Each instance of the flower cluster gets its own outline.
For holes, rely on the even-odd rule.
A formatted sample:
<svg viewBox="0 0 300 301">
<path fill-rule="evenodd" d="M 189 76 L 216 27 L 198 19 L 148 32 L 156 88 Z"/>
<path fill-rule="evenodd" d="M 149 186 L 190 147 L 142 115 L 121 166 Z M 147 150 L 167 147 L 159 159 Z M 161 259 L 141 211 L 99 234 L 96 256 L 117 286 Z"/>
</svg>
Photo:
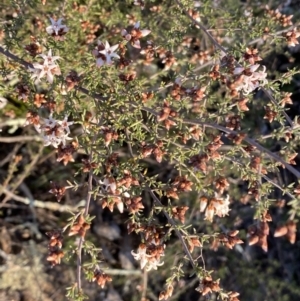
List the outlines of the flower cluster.
<svg viewBox="0 0 300 301">
<path fill-rule="evenodd" d="M 153 154 L 157 162 L 160 163 L 162 162 L 163 156 L 165 153 L 166 152 L 162 150 L 163 144 L 163 143 L 160 139 L 156 144 L 153 145 L 145 144 L 143 141 L 142 144 L 141 154 L 142 158 L 145 158 Z"/>
<path fill-rule="evenodd" d="M 124 209 L 124 202 L 126 203 L 128 210 L 132 213 L 137 212 L 144 207 L 141 202 L 141 198 L 136 196 L 131 197 L 128 191 L 132 186 L 139 186 L 139 181 L 131 175 L 131 174 L 128 170 L 124 170 L 123 177 L 117 181 L 114 177 L 110 176 L 105 177 L 102 182 L 100 179 L 99 183 L 103 186 L 104 191 L 110 195 L 102 200 L 102 208 L 108 207 L 112 213 L 115 204 L 120 212 L 123 213 Z"/>
<path fill-rule="evenodd" d="M 204 297 L 206 295 L 213 292 L 217 292 L 220 291 L 219 280 L 214 282 L 211 276 L 208 276 L 204 278 L 203 279 L 200 284 L 200 286 L 196 289 L 201 292 Z"/>
<path fill-rule="evenodd" d="M 54 194 L 57 199 L 57 200 L 59 203 L 64 195 L 65 195 L 66 189 L 64 186 L 60 186 L 56 183 L 51 181 L 50 183 L 52 187 L 50 191 L 48 192 Z"/>
<path fill-rule="evenodd" d="M 266 210 L 261 216 L 261 220 L 258 225 L 253 225 L 249 227 L 248 231 L 249 241 L 249 245 L 253 245 L 256 244 L 259 246 L 266 252 L 268 251 L 268 245 L 267 238 L 269 234 L 269 227 L 268 222 L 269 222 L 273 221 L 270 215 Z"/>
<path fill-rule="evenodd" d="M 96 270 L 94 273 L 92 280 L 92 281 L 96 281 L 98 285 L 102 288 L 104 288 L 104 287 L 106 283 L 107 282 L 111 282 L 112 280 L 112 278 L 110 276 L 99 270 Z"/>
<path fill-rule="evenodd" d="M 172 186 L 166 191 L 166 195 L 169 197 L 176 198 L 174 199 L 179 199 L 179 193 L 184 192 L 192 191 L 192 187 L 193 183 L 187 179 L 187 176 L 177 176 L 170 186 Z"/>
<path fill-rule="evenodd" d="M 73 122 L 68 122 L 68 118 L 67 116 L 62 120 L 57 120 L 52 117 L 52 114 L 50 114 L 49 119 L 44 118 L 42 122 L 38 116 L 31 113 L 27 118 L 26 125 L 33 124 L 36 130 L 41 134 L 44 141 L 44 145 L 47 146 L 51 145 L 57 149 L 60 145 L 66 146 L 67 140 L 73 140 L 69 137 L 70 131 L 69 126 L 73 124 Z"/>
<path fill-rule="evenodd" d="M 164 250 L 165 246 L 161 245 L 155 246 L 157 245 L 153 244 L 146 246 L 145 244 L 141 243 L 136 253 L 133 250 L 132 253 L 134 259 L 140 261 L 140 263 L 141 269 L 145 268 L 147 272 L 153 269 L 156 270 L 158 266 L 161 266 L 165 263 L 160 261 L 160 257 L 164 256 Z"/>
<path fill-rule="evenodd" d="M 69 236 L 78 235 L 82 238 L 84 238 L 87 230 L 90 228 L 90 225 L 86 220 L 85 218 L 81 213 L 75 222 L 71 227 L 70 229 Z"/>
<path fill-rule="evenodd" d="M 154 226 L 139 226 L 133 223 L 128 223 L 128 231 L 130 234 L 133 230 L 137 233 L 142 233 L 145 238 L 145 242 L 140 244 L 138 248 L 137 252 L 132 251 L 132 256 L 133 254 L 134 259 L 140 261 L 141 269 L 145 268 L 147 272 L 153 269 L 156 270 L 158 266 L 162 266 L 165 262 L 161 262 L 161 259 L 164 255 L 165 246 L 162 241 L 164 233 L 161 229 Z"/>
<path fill-rule="evenodd" d="M 48 52 L 48 55 L 43 54 L 37 55 L 43 58 L 44 60 L 43 64 L 37 63 L 33 63 L 33 68 L 29 68 L 29 70 L 34 73 L 31 77 L 33 80 L 35 77 L 35 83 L 39 83 L 41 79 L 45 76 L 47 77 L 47 81 L 52 84 L 53 83 L 54 75 L 60 75 L 61 73 L 59 66 L 57 65 L 55 61 L 61 58 L 58 56 L 52 56 L 52 52 L 51 48 Z"/>
<path fill-rule="evenodd" d="M 217 236 L 214 240 L 211 247 L 213 250 L 217 250 L 220 243 L 221 243 L 225 246 L 230 249 L 233 249 L 234 246 L 238 244 L 243 244 L 243 241 L 236 235 L 240 232 L 237 230 L 233 230 L 235 231 L 231 231 L 227 234 L 222 233 Z"/>
<path fill-rule="evenodd" d="M 46 235 L 51 238 L 50 239 L 48 246 L 49 252 L 47 259 L 52 265 L 53 266 L 59 264 L 60 264 L 61 260 L 64 256 L 64 252 L 62 250 L 61 251 L 63 238 L 62 233 L 60 230 L 54 230 L 46 233 Z"/>
</svg>

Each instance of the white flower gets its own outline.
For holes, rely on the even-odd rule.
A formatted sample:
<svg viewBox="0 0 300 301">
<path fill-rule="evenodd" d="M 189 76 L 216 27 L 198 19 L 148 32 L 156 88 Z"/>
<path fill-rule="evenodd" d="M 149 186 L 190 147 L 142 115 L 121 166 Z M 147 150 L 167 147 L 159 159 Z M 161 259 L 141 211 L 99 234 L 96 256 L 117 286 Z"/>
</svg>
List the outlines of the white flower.
<svg viewBox="0 0 300 301">
<path fill-rule="evenodd" d="M 44 118 L 42 124 L 38 125 L 34 125 L 36 130 L 41 134 L 44 141 L 44 146 L 48 146 L 51 145 L 56 148 L 61 144 L 65 147 L 67 140 L 72 140 L 72 138 L 68 136 L 70 132 L 69 125 L 73 124 L 73 122 L 67 122 L 67 115 L 64 120 L 60 121 L 53 118 L 51 113 L 49 117 L 50 118 Z"/>
<path fill-rule="evenodd" d="M 160 262 L 160 259 L 154 258 L 156 257 L 151 257 L 148 261 L 148 265 L 146 267 L 146 271 L 148 271 L 153 270 L 151 269 L 157 270 L 158 265 L 159 266 L 161 266 L 165 263 L 164 262 Z"/>
<path fill-rule="evenodd" d="M 42 57 L 44 59 L 44 63 L 43 64 L 35 63 L 32 64 L 34 68 L 29 68 L 29 70 L 34 73 L 31 77 L 32 79 L 36 78 L 35 83 L 37 83 L 45 76 L 46 76 L 49 83 L 53 83 L 53 76 L 55 75 L 59 75 L 61 74 L 59 66 L 54 62 L 61 57 L 57 56 L 52 56 L 52 52 L 50 48 L 48 55 L 42 54 L 38 56 Z"/>
<path fill-rule="evenodd" d="M 50 49 L 49 48 L 48 55 L 42 54 L 38 55 L 43 58 L 45 62 L 46 62 L 50 65 L 55 64 L 55 61 L 61 58 L 58 56 L 52 56 L 52 50 Z"/>
<path fill-rule="evenodd" d="M 142 269 L 146 266 L 148 259 L 147 261 L 146 246 L 145 244 L 140 244 L 139 248 L 138 249 L 136 254 L 134 251 L 131 252 L 135 260 L 140 261 L 141 269 Z"/>
<path fill-rule="evenodd" d="M 211 199 L 208 205 L 208 201 L 205 197 L 201 199 L 200 206 L 200 212 L 204 212 L 205 210 L 205 220 L 212 222 L 213 220 L 214 215 L 221 217 L 227 216 L 230 210 L 229 207 L 230 203 L 229 199 L 229 195 L 228 195 L 224 198 L 216 197 Z"/>
<path fill-rule="evenodd" d="M 49 118 L 50 119 L 44 118 L 44 125 L 47 127 L 54 128 L 57 124 L 57 120 L 52 117 L 52 113 L 51 115 L 50 113 Z"/>
<path fill-rule="evenodd" d="M 206 208 L 208 203 L 208 199 L 206 197 L 202 197 L 201 199 L 200 197 L 200 212 L 204 212 Z"/>
<path fill-rule="evenodd" d="M 50 17 L 51 25 L 46 28 L 46 30 L 48 34 L 57 36 L 61 36 L 65 34 L 69 31 L 68 27 L 65 25 L 61 24 L 63 19 L 61 18 L 56 21 Z"/>
<path fill-rule="evenodd" d="M 33 70 L 32 68 L 30 69 L 33 73 L 34 74 L 30 77 L 33 79 L 36 78 L 35 83 L 36 83 L 40 82 L 41 78 L 43 78 L 46 74 L 47 80 L 49 83 L 53 83 L 53 76 L 54 74 L 59 75 L 60 73 L 57 68 L 59 67 L 55 65 L 49 65 L 46 63 L 45 63 L 42 65 L 37 63 L 33 63 Z"/>
<path fill-rule="evenodd" d="M 54 133 L 53 131 L 51 135 L 42 135 L 42 136 L 44 140 L 44 146 L 48 146 L 51 145 L 55 148 L 59 148 L 58 147 L 61 142 L 61 139 L 55 135 L 55 131 Z"/>
<path fill-rule="evenodd" d="M 136 254 L 134 251 L 131 252 L 135 260 L 141 261 L 140 262 L 141 269 L 145 268 L 146 271 L 149 271 L 153 269 L 156 270 L 158 266 L 162 266 L 165 262 L 160 262 L 160 257 L 165 255 L 164 254 L 164 247 L 166 246 L 154 246 L 154 250 L 155 250 L 154 254 L 152 255 L 147 254 L 147 247 L 146 245 L 142 243 L 139 247 Z M 150 248 L 151 250 L 151 245 Z"/>
<path fill-rule="evenodd" d="M 119 46 L 118 44 L 114 45 L 115 46 L 110 46 L 110 44 L 106 41 L 105 45 L 100 41 L 98 41 L 98 45 L 96 49 L 93 52 L 93 53 L 97 59 L 96 63 L 99 68 L 105 64 L 108 65 L 112 65 L 112 58 L 119 58 L 121 57 L 117 54 L 115 52 Z"/>
<path fill-rule="evenodd" d="M 71 125 L 75 122 L 68 122 L 67 119 L 68 121 L 68 116 L 64 116 L 66 117 L 61 121 L 57 121 L 58 125 L 59 124 L 61 128 L 62 129 L 68 133 L 69 134 L 70 132 L 69 125 Z"/>
<path fill-rule="evenodd" d="M 96 63 L 97 67 L 100 67 L 106 64 L 107 65 L 112 65 L 112 58 L 120 58 L 120 56 L 119 55 L 115 53 L 116 49 L 120 46 L 117 44 L 111 47 L 107 41 L 106 42 L 104 45 L 101 41 L 98 41 L 96 49 L 94 49 L 92 53 L 96 58 Z"/>
<path fill-rule="evenodd" d="M 119 202 L 116 203 L 116 205 L 120 213 L 123 213 L 124 209 L 124 204 L 120 199 Z"/>
<path fill-rule="evenodd" d="M 144 9 L 145 5 L 144 1 L 142 0 L 134 0 L 134 3 L 133 4 L 141 7 L 142 11 Z"/>
<path fill-rule="evenodd" d="M 205 220 L 207 220 L 211 222 L 213 221 L 213 219 L 215 212 L 215 208 L 211 202 L 207 207 L 205 213 Z"/>
<path fill-rule="evenodd" d="M 266 85 L 268 82 L 266 78 L 267 77 L 266 68 L 265 66 L 262 66 L 263 70 L 261 71 L 256 71 L 260 66 L 259 64 L 255 64 L 248 68 L 239 67 L 235 68 L 234 73 L 234 75 L 241 75 L 242 77 L 240 82 L 237 86 L 236 88 L 239 92 L 241 90 L 243 91 L 245 95 L 247 95 L 252 92 L 258 87 Z"/>
<path fill-rule="evenodd" d="M 229 211 L 230 211 L 229 206 L 230 202 L 229 199 L 229 195 L 227 195 L 225 199 L 214 199 L 212 202 L 215 209 L 215 214 L 220 217 L 224 217 L 224 216 L 228 215 Z"/>
<path fill-rule="evenodd" d="M 114 178 L 110 177 L 112 178 L 104 178 L 104 179 L 102 182 L 101 180 L 98 182 L 106 187 L 104 189 L 107 191 L 109 191 L 114 194 L 115 193 L 117 188 L 116 183 L 114 179 Z"/>
</svg>

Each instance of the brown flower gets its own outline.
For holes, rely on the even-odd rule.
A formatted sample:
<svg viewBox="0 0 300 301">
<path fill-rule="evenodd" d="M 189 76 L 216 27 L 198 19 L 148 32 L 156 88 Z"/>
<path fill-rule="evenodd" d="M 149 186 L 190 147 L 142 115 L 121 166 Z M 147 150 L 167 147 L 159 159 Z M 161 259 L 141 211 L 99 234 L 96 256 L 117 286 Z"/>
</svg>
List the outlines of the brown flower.
<svg viewBox="0 0 300 301">
<path fill-rule="evenodd" d="M 176 206 L 172 208 L 172 212 L 175 219 L 176 218 L 179 219 L 183 224 L 185 221 L 185 215 L 186 211 L 190 208 L 186 206 Z"/>
<path fill-rule="evenodd" d="M 104 286 L 105 286 L 107 282 L 111 282 L 112 280 L 112 278 L 103 272 L 99 270 L 96 270 L 94 273 L 94 275 L 92 279 L 92 281 L 96 281 L 98 285 L 102 288 L 104 288 Z"/>
<path fill-rule="evenodd" d="M 160 292 L 159 296 L 159 300 L 166 300 L 172 296 L 173 291 L 173 287 L 172 285 L 168 285 L 167 289 L 161 292 Z"/>
<path fill-rule="evenodd" d="M 296 240 L 296 224 L 294 221 L 290 220 L 285 224 L 286 225 L 280 226 L 275 230 L 274 237 L 276 237 L 287 236 L 287 237 L 291 244 L 294 244 Z"/>
<path fill-rule="evenodd" d="M 65 194 L 66 188 L 64 186 L 60 186 L 56 183 L 51 181 L 50 183 L 52 187 L 52 189 L 48 191 L 53 194 L 54 194 L 57 199 L 58 202 L 60 202 L 62 198 Z"/>
<path fill-rule="evenodd" d="M 125 202 L 130 213 L 135 214 L 139 212 L 140 210 L 144 208 L 144 205 L 142 203 L 142 197 L 139 197 L 135 196 L 131 198 L 125 198 Z"/>
<path fill-rule="evenodd" d="M 53 267 L 54 266 L 58 264 L 60 264 L 61 260 L 64 256 L 64 252 L 62 250 L 56 249 L 58 250 L 53 250 L 49 252 L 49 254 L 47 258 L 47 261 L 50 261 Z"/>
<path fill-rule="evenodd" d="M 72 225 L 70 229 L 69 236 L 76 235 L 78 235 L 83 238 L 84 236 L 85 238 L 86 230 L 88 230 L 90 228 L 90 224 L 85 221 L 85 219 L 81 213 L 77 219 L 73 225 Z"/>
<path fill-rule="evenodd" d="M 200 286 L 196 289 L 201 292 L 203 296 L 204 296 L 210 293 L 215 292 L 220 292 L 219 281 L 213 281 L 211 276 L 207 276 L 201 281 Z"/>
<path fill-rule="evenodd" d="M 78 75 L 76 71 L 72 70 L 71 70 L 68 75 L 67 75 L 65 80 L 67 87 L 67 91 L 69 91 L 73 89 L 74 87 L 78 85 L 80 81 L 80 77 Z"/>
<path fill-rule="evenodd" d="M 197 247 L 201 248 L 202 246 L 202 245 L 198 237 L 188 237 L 188 243 L 189 251 L 192 253 L 195 247 Z"/>
<path fill-rule="evenodd" d="M 246 48 L 246 52 L 244 53 L 244 57 L 245 61 L 247 61 L 252 65 L 256 64 L 254 63 L 261 60 L 262 60 L 262 58 L 258 56 L 258 50 L 256 49 L 250 48 Z"/>
</svg>

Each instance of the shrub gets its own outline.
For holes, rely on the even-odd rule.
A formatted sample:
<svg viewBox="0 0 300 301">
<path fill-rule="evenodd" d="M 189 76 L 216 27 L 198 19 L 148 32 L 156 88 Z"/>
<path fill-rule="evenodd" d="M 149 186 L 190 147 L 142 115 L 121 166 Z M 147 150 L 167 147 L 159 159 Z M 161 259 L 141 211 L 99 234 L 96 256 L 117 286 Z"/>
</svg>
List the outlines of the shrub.
<svg viewBox="0 0 300 301">
<path fill-rule="evenodd" d="M 26 116 L 24 135 L 35 132 L 35 141 L 31 147 L 40 145 L 39 156 L 46 156 L 50 148 L 55 150 L 57 163 L 51 166 L 50 191 L 60 203 L 66 194 L 85 193 L 84 205 L 45 234 L 49 237 L 47 262 L 54 267 L 65 261 L 76 267 L 76 279 L 67 290 L 67 297 L 73 300 L 83 300 L 89 298 L 82 278 L 95 282 L 102 288 L 115 281 L 94 234 L 104 225 L 103 218 L 108 217 L 118 225 L 114 239 L 111 228 L 107 239 L 120 243 L 121 234 L 129 233 L 133 240 L 128 246 L 133 250 L 125 256 L 129 262 L 136 260 L 144 271 L 142 299 L 148 298 L 146 275 L 158 275 L 148 281 L 159 300 L 183 300 L 184 285 L 190 288 L 188 300 L 198 295 L 232 301 L 240 300 L 239 294 L 247 300 L 298 300 L 300 293 L 295 284 L 299 276 L 288 261 L 296 261 L 297 255 L 286 256 L 290 246 L 273 237 L 285 236 L 290 244 L 295 244 L 299 211 L 299 172 L 297 168 L 299 134 L 298 115 L 293 92 L 298 84 L 297 60 L 299 51 L 298 43 L 299 31 L 292 20 L 293 3 L 270 8 L 264 2 L 210 1 L 177 0 L 169 1 L 45 1 L 10 0 L 2 10 L 1 53 L 1 89 L 3 101 L 2 120 L 18 117 L 16 107 L 21 108 L 20 116 Z M 1 189 L 6 198 L 17 199 L 14 193 L 29 174 L 36 162 L 33 156 L 24 168 L 23 176 L 13 177 L 18 161 L 11 162 Z M 263 270 L 263 261 L 269 259 L 268 271 Z M 55 169 L 64 171 L 61 180 Z M 42 206 L 37 200 L 29 205 Z M 284 281 L 282 267 L 288 275 Z"/>
</svg>

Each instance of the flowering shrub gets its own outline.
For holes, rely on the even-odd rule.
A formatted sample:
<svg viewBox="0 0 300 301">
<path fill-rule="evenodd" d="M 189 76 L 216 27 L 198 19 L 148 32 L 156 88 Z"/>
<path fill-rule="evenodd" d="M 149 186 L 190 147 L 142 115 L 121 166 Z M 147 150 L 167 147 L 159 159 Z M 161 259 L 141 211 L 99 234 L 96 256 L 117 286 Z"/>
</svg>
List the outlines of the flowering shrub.
<svg viewBox="0 0 300 301">
<path fill-rule="evenodd" d="M 153 270 L 163 271 L 157 279 L 161 286 L 155 298 L 162 300 L 180 300 L 176 290 L 189 285 L 201 297 L 228 301 L 249 300 L 261 300 L 266 297 L 246 290 L 239 292 L 243 280 L 226 281 L 226 276 L 239 277 L 239 270 L 229 271 L 241 254 L 247 262 L 256 257 L 250 246 L 256 245 L 268 255 L 269 244 L 277 244 L 277 237 L 285 236 L 291 245 L 296 243 L 297 221 L 300 211 L 297 160 L 299 139 L 298 113 L 293 105 L 292 83 L 299 81 L 295 60 L 300 33 L 292 19 L 293 2 L 270 8 L 263 1 L 255 4 L 232 1 L 202 1 L 186 0 L 164 1 L 30 1 L 12 0 L 4 10 L 7 19 L 2 24 L 0 48 L 1 58 L 1 95 L 24 104 L 26 119 L 24 132 L 35 131 L 44 147 L 55 151 L 57 164 L 52 167 L 54 171 L 62 163 L 69 171 L 67 185 L 55 174 L 51 180 L 51 193 L 62 203 L 66 194 L 78 191 L 85 193 L 84 207 L 76 209 L 72 216 L 46 233 L 49 239 L 47 260 L 54 270 L 65 261 L 76 265 L 76 278 L 66 294 L 71 300 L 84 300 L 89 297 L 83 279 L 97 283 L 102 289 L 114 284 L 114 276 L 109 274 L 108 264 L 93 235 L 94 218 L 103 215 L 121 221 L 123 232 L 135 239 L 127 259 L 151 276 Z M 273 62 L 276 52 L 285 53 L 285 66 L 275 66 L 279 62 Z M 7 180 L 0 193 L 8 195 L 20 185 L 9 185 Z M 147 283 L 144 276 L 141 298 L 146 301 L 154 298 L 147 294 Z M 13 113 L 4 107 L 3 118 L 14 118 Z M 296 288 L 290 293 L 298 299 L 300 292 Z M 213 254 L 226 254 L 221 259 Z M 283 299 L 286 288 L 280 290 Z M 225 264 L 227 272 L 220 272 Z M 70 236 L 77 238 L 70 242 Z"/>
</svg>

